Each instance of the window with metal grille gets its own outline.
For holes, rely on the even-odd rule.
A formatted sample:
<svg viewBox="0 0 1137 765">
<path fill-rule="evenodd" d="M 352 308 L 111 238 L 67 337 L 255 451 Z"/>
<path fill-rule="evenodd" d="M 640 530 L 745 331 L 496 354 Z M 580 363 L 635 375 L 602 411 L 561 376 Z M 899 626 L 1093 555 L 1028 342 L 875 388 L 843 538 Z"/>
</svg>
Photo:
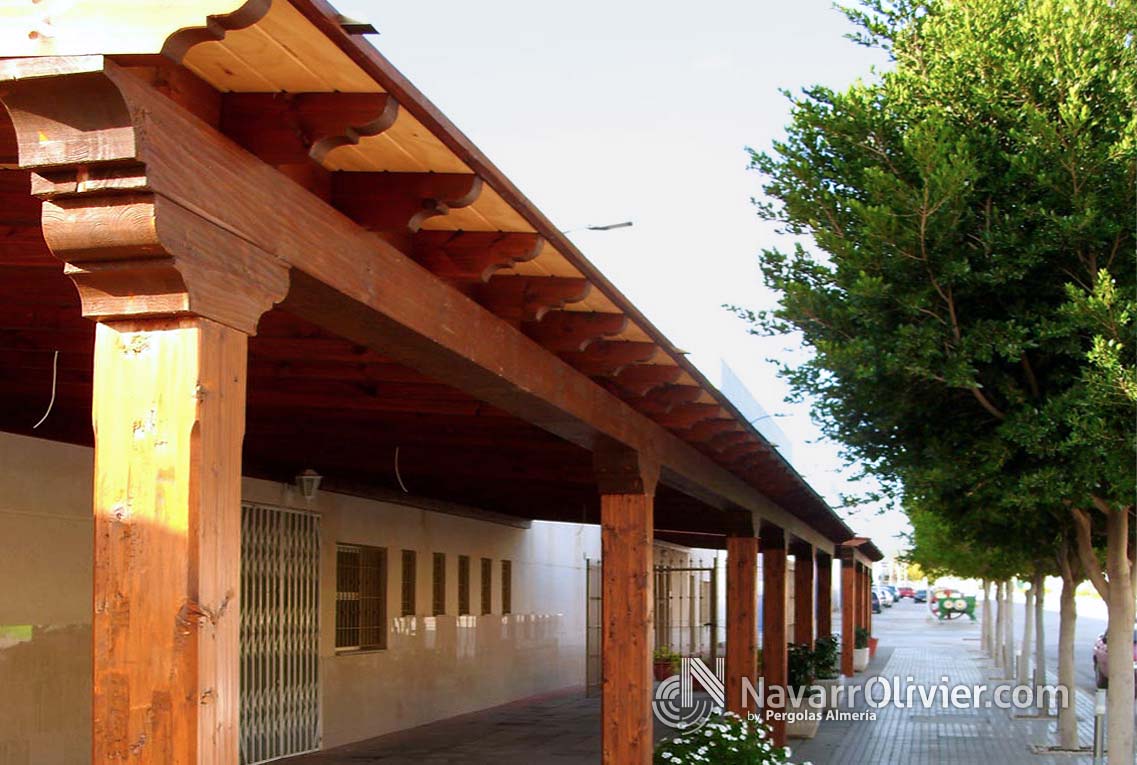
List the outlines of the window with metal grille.
<svg viewBox="0 0 1137 765">
<path fill-rule="evenodd" d="M 445 614 L 446 608 L 446 578 L 445 574 L 446 556 L 442 553 L 433 553 L 433 596 L 432 613 L 435 615 L 441 615 Z"/>
<path fill-rule="evenodd" d="M 406 616 L 412 616 L 416 614 L 416 571 L 417 555 L 415 550 L 402 550 L 402 590 L 401 615 Z"/>
<path fill-rule="evenodd" d="M 503 560 L 501 564 L 501 606 L 502 614 L 509 614 L 512 612 L 511 603 L 511 561 L 507 560 Z"/>
<path fill-rule="evenodd" d="M 337 578 L 335 648 L 339 650 L 369 650 L 386 648 L 386 550 L 382 548 L 340 544 L 337 548 Z"/>
<path fill-rule="evenodd" d="M 481 610 L 482 614 L 490 614 L 492 611 L 492 560 L 488 558 L 481 558 Z"/>
<path fill-rule="evenodd" d="M 459 615 L 468 615 L 470 612 L 470 560 L 469 556 L 461 555 L 458 558 L 458 611 Z"/>
</svg>

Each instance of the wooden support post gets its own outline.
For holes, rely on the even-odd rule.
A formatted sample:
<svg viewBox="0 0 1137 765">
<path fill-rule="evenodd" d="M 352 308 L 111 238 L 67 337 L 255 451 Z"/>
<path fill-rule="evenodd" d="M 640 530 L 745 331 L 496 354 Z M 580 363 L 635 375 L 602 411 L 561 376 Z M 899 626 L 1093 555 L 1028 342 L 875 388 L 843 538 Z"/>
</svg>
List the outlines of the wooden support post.
<svg viewBox="0 0 1137 765">
<path fill-rule="evenodd" d="M 788 680 L 788 664 L 786 624 L 786 543 L 784 531 L 779 527 L 767 526 L 761 529 L 761 543 L 763 559 L 763 674 L 767 694 L 776 686 L 785 687 Z M 775 745 L 784 747 L 786 740 L 786 723 L 783 716 L 767 717 Z M 785 710 L 773 710 L 767 705 L 767 713 Z"/>
<path fill-rule="evenodd" d="M 853 654 L 856 622 L 858 618 L 859 606 L 857 602 L 858 593 L 856 564 L 851 550 L 842 550 L 841 565 L 841 673 L 847 677 L 852 677 L 854 673 Z"/>
<path fill-rule="evenodd" d="M 829 555 L 818 552 L 816 560 L 816 631 L 818 637 L 832 635 L 832 559 Z"/>
<path fill-rule="evenodd" d="M 659 472 L 658 465 L 643 459 L 641 455 L 605 441 L 594 452 L 596 475 L 601 498 L 602 550 L 602 762 L 608 765 L 649 765 L 653 756 L 652 693 L 652 590 L 653 498 Z"/>
<path fill-rule="evenodd" d="M 871 635 L 872 623 L 872 607 L 871 603 L 872 583 L 871 569 L 867 565 L 864 570 L 865 596 L 865 619 L 864 626 L 868 629 Z"/>
<path fill-rule="evenodd" d="M 807 543 L 799 542 L 794 545 L 793 550 L 795 559 L 794 580 L 794 644 L 807 644 L 812 649 L 814 641 L 814 548 Z"/>
<path fill-rule="evenodd" d="M 93 763 L 117 762 L 160 765 L 172 763 L 229 765 L 238 761 L 241 441 L 243 437 L 247 335 L 198 316 L 109 322 L 98 324 L 95 343 L 93 419 L 95 429 L 93 679 Z"/>
<path fill-rule="evenodd" d="M 744 677 L 754 686 L 757 673 L 757 557 L 759 550 L 759 539 L 751 537 L 727 537 L 726 628 L 726 679 L 725 688 L 727 709 L 740 715 L 745 715 L 748 710 L 743 681 Z"/>
</svg>

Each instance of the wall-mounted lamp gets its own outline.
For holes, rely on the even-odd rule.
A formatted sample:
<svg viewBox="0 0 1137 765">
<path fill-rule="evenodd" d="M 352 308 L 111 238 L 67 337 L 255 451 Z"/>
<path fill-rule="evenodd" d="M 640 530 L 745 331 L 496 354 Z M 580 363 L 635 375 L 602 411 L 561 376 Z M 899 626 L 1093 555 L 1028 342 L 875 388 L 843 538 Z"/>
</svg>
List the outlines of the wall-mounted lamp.
<svg viewBox="0 0 1137 765">
<path fill-rule="evenodd" d="M 306 501 L 311 501 L 315 496 L 323 476 L 311 469 L 306 469 L 295 477 L 295 482 L 304 497 Z"/>
</svg>

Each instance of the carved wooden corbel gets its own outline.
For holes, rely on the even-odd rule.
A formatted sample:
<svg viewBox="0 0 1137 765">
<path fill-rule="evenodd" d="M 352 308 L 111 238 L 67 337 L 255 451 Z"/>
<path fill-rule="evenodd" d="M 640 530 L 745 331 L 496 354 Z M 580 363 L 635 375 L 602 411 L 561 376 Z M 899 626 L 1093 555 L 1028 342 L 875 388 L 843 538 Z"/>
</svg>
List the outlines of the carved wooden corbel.
<svg viewBox="0 0 1137 765">
<path fill-rule="evenodd" d="M 101 55 L 66 58 L 14 59 L 0 61 L 3 102 L 15 126 L 20 167 L 32 170 L 31 193 L 42 201 L 43 238 L 78 288 L 85 317 L 103 319 L 166 315 L 199 315 L 252 334 L 261 315 L 288 293 L 288 267 L 261 250 L 204 211 L 185 192 L 187 183 L 173 181 L 174 172 L 203 174 L 184 156 L 177 156 L 177 136 L 162 135 L 153 122 L 149 101 L 133 96 L 154 93 L 147 84 Z"/>
</svg>

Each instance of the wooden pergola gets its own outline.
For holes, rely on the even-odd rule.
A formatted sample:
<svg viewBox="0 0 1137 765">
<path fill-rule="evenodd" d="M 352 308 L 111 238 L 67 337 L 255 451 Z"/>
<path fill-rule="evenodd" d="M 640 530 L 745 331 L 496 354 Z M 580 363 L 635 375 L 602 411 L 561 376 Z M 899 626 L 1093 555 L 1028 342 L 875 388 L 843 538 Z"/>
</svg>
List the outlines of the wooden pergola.
<svg viewBox="0 0 1137 765">
<path fill-rule="evenodd" d="M 786 681 L 785 555 L 797 557 L 797 620 L 828 632 L 831 559 L 867 561 L 852 532 L 745 419 L 426 98 L 321 0 L 172 0 L 154 3 L 84 0 L 63 5 L 0 1 L 0 96 L 8 116 L 0 119 L 0 429 L 95 447 L 94 763 L 237 763 L 240 476 L 288 479 L 304 466 L 319 470 L 328 489 L 378 497 L 403 490 L 524 518 L 601 523 L 604 566 L 604 760 L 611 763 L 647 763 L 651 752 L 651 539 L 728 549 L 728 694 L 755 672 L 755 562 L 764 554 L 766 683 Z M 34 431 L 54 371 L 55 399 L 51 415 Z"/>
</svg>

